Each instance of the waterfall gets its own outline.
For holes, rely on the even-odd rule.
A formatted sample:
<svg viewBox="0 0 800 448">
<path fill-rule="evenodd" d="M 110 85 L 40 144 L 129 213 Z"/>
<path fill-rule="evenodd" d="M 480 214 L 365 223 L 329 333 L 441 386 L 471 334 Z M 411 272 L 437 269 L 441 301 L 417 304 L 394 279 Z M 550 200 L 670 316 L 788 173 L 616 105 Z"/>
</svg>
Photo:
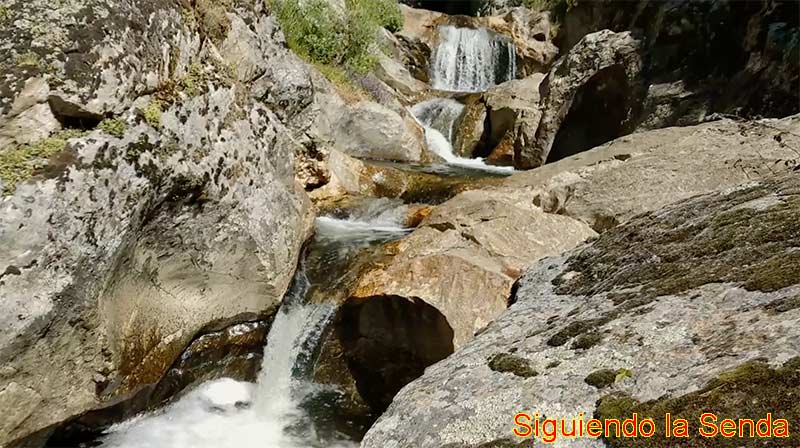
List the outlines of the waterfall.
<svg viewBox="0 0 800 448">
<path fill-rule="evenodd" d="M 432 88 L 442 90 L 468 92 L 483 91 L 492 86 L 516 78 L 516 47 L 510 40 L 484 28 L 457 28 L 453 26 L 439 26 L 440 42 L 434 53 L 431 69 Z"/>
<path fill-rule="evenodd" d="M 109 448 L 354 448 L 358 445 L 342 434 L 333 434 L 315 426 L 314 413 L 331 411 L 312 411 L 303 403 L 333 391 L 331 387 L 314 383 L 309 373 L 321 336 L 335 312 L 334 306 L 327 303 L 312 303 L 307 297 L 312 286 L 317 287 L 321 273 L 347 268 L 346 259 L 358 253 L 359 248 L 400 237 L 410 230 L 402 226 L 408 207 L 396 200 L 378 199 L 366 203 L 349 217 L 318 217 L 316 235 L 270 328 L 261 368 L 256 384 L 225 378 L 204 383 L 160 411 L 142 414 L 110 428 L 103 440 L 103 446 Z"/>
<path fill-rule="evenodd" d="M 465 106 L 456 100 L 448 98 L 435 98 L 414 105 L 411 109 L 411 113 L 424 128 L 426 141 L 429 148 L 449 164 L 465 168 L 506 173 L 513 171 L 513 167 L 506 167 L 487 165 L 479 158 L 472 159 L 457 156 L 453 151 L 453 145 Z"/>
<path fill-rule="evenodd" d="M 414 105 L 411 110 L 412 114 L 425 126 L 436 130 L 449 141 L 451 145 L 454 143 L 457 129 L 465 108 L 463 104 L 455 100 L 447 98 L 439 98 L 425 101 Z"/>
</svg>

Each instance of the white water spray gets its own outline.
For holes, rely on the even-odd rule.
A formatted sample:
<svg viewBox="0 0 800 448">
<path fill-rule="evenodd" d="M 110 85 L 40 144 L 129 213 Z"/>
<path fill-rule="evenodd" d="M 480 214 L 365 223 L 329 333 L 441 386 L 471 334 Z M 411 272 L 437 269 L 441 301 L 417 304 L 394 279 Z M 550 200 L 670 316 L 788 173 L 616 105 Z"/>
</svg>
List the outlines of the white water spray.
<svg viewBox="0 0 800 448">
<path fill-rule="evenodd" d="M 516 78 L 516 47 L 510 40 L 484 28 L 458 28 L 451 26 L 439 26 L 439 34 L 441 41 L 435 50 L 431 67 L 432 87 L 436 89 L 463 92 L 472 92 L 483 91 L 492 86 Z"/>
<path fill-rule="evenodd" d="M 302 262 L 292 287 L 271 326 L 257 383 L 248 383 L 226 378 L 202 384 L 159 412 L 140 415 L 110 428 L 103 442 L 103 447 L 114 448 L 355 448 L 358 444 L 338 438 L 331 440 L 332 436 L 318 434 L 310 417 L 299 404 L 329 387 L 313 383 L 304 377 L 302 370 L 311 360 L 322 333 L 335 311 L 330 304 L 305 303 L 305 296 L 311 287 Z M 405 208 L 390 200 L 376 200 L 355 211 L 355 215 L 345 219 L 318 218 L 316 238 L 347 247 L 367 244 L 370 239 L 385 240 L 389 233 L 400 235 L 409 230 L 400 226 Z"/>
<path fill-rule="evenodd" d="M 442 158 L 450 165 L 479 170 L 506 173 L 514 171 L 512 167 L 487 165 L 481 158 L 466 158 L 458 156 L 452 152 L 458 125 L 464 112 L 464 105 L 454 99 L 446 98 L 436 98 L 419 103 L 411 108 L 411 113 L 423 127 L 425 131 L 426 142 L 431 150 Z"/>
</svg>

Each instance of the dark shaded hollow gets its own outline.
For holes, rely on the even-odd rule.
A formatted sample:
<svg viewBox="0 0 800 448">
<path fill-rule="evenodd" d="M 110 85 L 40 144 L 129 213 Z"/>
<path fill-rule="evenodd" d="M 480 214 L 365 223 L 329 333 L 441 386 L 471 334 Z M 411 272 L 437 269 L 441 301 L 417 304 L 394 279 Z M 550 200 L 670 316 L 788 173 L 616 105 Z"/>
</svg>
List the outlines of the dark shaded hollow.
<svg viewBox="0 0 800 448">
<path fill-rule="evenodd" d="M 365 299 L 350 299 L 341 307 L 336 323 L 336 330 L 342 344 L 345 359 L 361 396 L 373 410 L 383 412 L 401 388 L 423 374 L 426 367 L 445 358 L 453 352 L 453 330 L 443 315 L 434 307 L 417 298 L 408 299 L 400 296 L 375 296 Z"/>
<path fill-rule="evenodd" d="M 623 68 L 618 64 L 598 72 L 577 91 L 572 104 L 557 134 L 547 159 L 547 164 L 590 149 L 626 134 L 626 123 L 629 113 L 632 91 Z"/>
<path fill-rule="evenodd" d="M 410 0 L 404 2 L 414 7 L 436 11 L 452 15 L 459 15 L 476 16 L 481 7 L 483 2 L 480 0 Z"/>
</svg>

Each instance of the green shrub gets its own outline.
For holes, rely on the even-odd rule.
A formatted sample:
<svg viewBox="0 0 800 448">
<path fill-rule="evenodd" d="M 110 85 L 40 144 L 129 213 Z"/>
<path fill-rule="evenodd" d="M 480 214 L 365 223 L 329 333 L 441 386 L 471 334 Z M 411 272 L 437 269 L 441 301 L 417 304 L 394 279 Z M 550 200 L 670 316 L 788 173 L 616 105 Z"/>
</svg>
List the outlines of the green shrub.
<svg viewBox="0 0 800 448">
<path fill-rule="evenodd" d="M 394 0 L 346 0 L 346 13 L 343 15 L 334 10 L 326 0 L 272 0 L 272 7 L 291 49 L 311 63 L 343 67 L 350 72 L 365 73 L 375 65 L 373 49 L 377 47 L 376 36 L 379 27 L 383 26 L 393 31 L 400 30 L 403 20 L 399 7 Z"/>
<path fill-rule="evenodd" d="M 161 128 L 161 117 L 163 112 L 164 104 L 161 100 L 156 99 L 152 99 L 145 107 L 143 111 L 143 116 L 145 121 L 151 126 L 157 129 Z"/>
<path fill-rule="evenodd" d="M 314 62 L 325 64 L 342 64 L 347 43 L 345 25 L 325 0 L 307 0 L 302 5 L 300 0 L 275 0 L 273 4 L 275 8 L 275 13 L 291 49 L 300 55 Z"/>
<path fill-rule="evenodd" d="M 348 9 L 362 10 L 371 16 L 370 20 L 379 26 L 383 27 L 392 32 L 396 32 L 402 29 L 404 18 L 396 0 L 348 0 Z"/>
</svg>

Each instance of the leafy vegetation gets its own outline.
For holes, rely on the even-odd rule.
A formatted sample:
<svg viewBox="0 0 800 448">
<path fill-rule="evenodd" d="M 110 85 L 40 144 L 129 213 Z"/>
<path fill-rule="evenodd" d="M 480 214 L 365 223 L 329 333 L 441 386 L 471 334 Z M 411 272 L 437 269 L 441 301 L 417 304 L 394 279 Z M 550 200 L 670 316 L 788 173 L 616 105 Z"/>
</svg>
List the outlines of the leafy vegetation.
<svg viewBox="0 0 800 448">
<path fill-rule="evenodd" d="M 11 13 L 8 7 L 4 5 L 0 5 L 0 23 L 4 23 L 5 22 L 11 17 Z"/>
<path fill-rule="evenodd" d="M 31 177 L 40 169 L 45 166 L 50 158 L 63 150 L 68 139 L 82 136 L 86 132 L 78 130 L 64 130 L 55 133 L 51 136 L 30 144 L 24 144 L 14 148 L 6 148 L 0 152 L 0 178 L 3 182 L 4 186 L 3 194 L 12 194 L 15 190 L 18 183 Z"/>
<path fill-rule="evenodd" d="M 326 0 L 272 0 L 272 6 L 291 49 L 308 61 L 319 65 L 339 67 L 347 71 L 362 74 L 373 68 L 375 61 L 372 51 L 377 47 L 376 36 L 379 26 L 395 31 L 402 27 L 402 15 L 397 4 L 392 0 L 346 0 L 346 11 L 342 13 L 335 10 Z"/>
</svg>

